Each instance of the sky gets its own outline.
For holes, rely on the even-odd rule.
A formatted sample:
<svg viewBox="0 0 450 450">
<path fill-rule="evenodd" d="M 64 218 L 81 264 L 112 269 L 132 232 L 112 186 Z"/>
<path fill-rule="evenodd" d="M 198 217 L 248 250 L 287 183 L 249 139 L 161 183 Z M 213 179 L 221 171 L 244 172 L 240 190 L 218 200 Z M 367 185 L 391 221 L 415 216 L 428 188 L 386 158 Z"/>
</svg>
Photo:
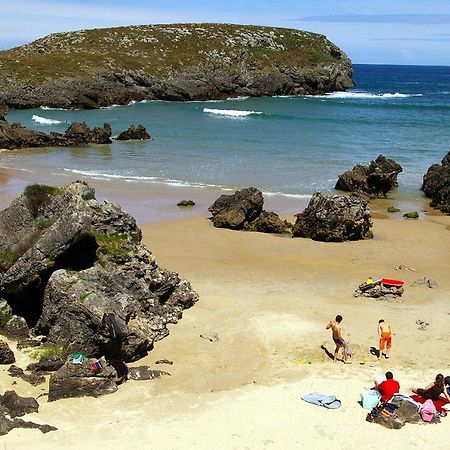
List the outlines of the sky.
<svg viewBox="0 0 450 450">
<path fill-rule="evenodd" d="M 131 0 L 0 0 L 0 50 L 23 44 L 52 33 L 83 29 L 128 25 L 185 22 L 219 22 L 276 26 L 306 30 L 324 34 L 350 57 L 353 63 L 379 64 L 450 65 L 450 0 L 346 0 L 215 0 L 159 0 L 155 1 Z"/>
</svg>

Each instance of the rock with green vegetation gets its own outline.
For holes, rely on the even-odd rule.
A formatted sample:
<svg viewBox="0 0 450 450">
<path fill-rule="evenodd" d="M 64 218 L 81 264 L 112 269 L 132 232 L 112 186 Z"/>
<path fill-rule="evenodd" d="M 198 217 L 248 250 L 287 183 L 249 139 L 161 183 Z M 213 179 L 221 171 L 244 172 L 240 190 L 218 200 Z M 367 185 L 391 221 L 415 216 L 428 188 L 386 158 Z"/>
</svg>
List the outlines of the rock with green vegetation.
<svg viewBox="0 0 450 450">
<path fill-rule="evenodd" d="M 408 219 L 418 219 L 419 217 L 419 213 L 416 211 L 411 211 L 404 214 L 403 213 L 403 217 L 407 218 Z"/>
<path fill-rule="evenodd" d="M 428 197 L 432 199 L 430 206 L 450 215 L 450 150 L 444 157 L 441 162 L 441 164 L 434 164 L 430 166 L 423 178 L 423 182 L 421 189 L 426 195 Z"/>
<path fill-rule="evenodd" d="M 134 218 L 123 211 L 120 206 L 109 202 L 99 203 L 93 196 L 92 188 L 79 181 L 62 188 L 40 185 L 31 186 L 8 207 L 0 213 L 0 297 L 5 299 L 14 313 L 26 319 L 34 335 L 46 336 L 47 342 L 35 350 L 41 353 L 35 357 L 49 356 L 52 349 L 63 347 L 65 352 L 81 351 L 89 356 L 105 355 L 128 360 L 137 359 L 153 347 L 154 342 L 170 334 L 166 324 L 178 322 L 183 310 L 193 305 L 199 299 L 188 282 L 174 273 L 159 267 L 153 255 L 141 243 L 142 236 Z M 6 316 L 11 312 L 5 310 Z"/>
<path fill-rule="evenodd" d="M 191 200 L 182 200 L 176 204 L 178 205 L 176 206 L 181 207 L 188 207 L 195 206 L 195 202 Z"/>
<path fill-rule="evenodd" d="M 12 317 L 13 313 L 12 314 L 12 309 L 5 299 L 0 299 L 0 328 L 1 330 Z"/>
<path fill-rule="evenodd" d="M 302 95 L 344 90 L 353 86 L 351 61 L 343 52 L 323 35 L 294 29 L 241 25 L 200 23 L 196 24 L 148 25 L 84 30 L 53 34 L 19 47 L 0 52 L 0 103 L 13 108 L 27 108 L 43 106 L 70 108 L 93 108 L 148 99 L 179 100 L 198 100 L 219 99 L 241 96 Z"/>
<path fill-rule="evenodd" d="M 387 209 L 388 212 L 391 213 L 395 213 L 400 212 L 400 209 L 394 206 L 389 206 Z"/>
</svg>

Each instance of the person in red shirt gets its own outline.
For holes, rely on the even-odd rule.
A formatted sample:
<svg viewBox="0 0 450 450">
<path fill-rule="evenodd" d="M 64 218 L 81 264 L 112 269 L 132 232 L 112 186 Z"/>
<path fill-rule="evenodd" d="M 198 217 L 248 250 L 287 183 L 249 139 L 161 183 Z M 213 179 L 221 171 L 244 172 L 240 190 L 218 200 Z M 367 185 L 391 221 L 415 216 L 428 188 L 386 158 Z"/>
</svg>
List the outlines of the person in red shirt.
<svg viewBox="0 0 450 450">
<path fill-rule="evenodd" d="M 392 398 L 394 394 L 399 392 L 400 388 L 400 384 L 395 380 L 394 381 L 392 372 L 388 371 L 385 375 L 387 380 L 379 384 L 375 380 L 375 385 L 376 389 L 380 392 L 382 396 L 381 398 L 381 402 L 387 402 Z"/>
</svg>

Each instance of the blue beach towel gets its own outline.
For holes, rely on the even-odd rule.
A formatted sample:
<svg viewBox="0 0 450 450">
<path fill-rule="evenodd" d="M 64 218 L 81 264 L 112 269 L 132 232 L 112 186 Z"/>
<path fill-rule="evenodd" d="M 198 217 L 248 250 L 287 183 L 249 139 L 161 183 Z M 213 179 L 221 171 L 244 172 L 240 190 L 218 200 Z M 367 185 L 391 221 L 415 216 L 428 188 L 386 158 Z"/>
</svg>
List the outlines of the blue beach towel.
<svg viewBox="0 0 450 450">
<path fill-rule="evenodd" d="M 338 409 L 341 405 L 341 401 L 334 396 L 326 395 L 315 392 L 306 395 L 302 397 L 302 400 L 306 401 L 306 402 L 322 406 L 328 409 Z"/>
</svg>

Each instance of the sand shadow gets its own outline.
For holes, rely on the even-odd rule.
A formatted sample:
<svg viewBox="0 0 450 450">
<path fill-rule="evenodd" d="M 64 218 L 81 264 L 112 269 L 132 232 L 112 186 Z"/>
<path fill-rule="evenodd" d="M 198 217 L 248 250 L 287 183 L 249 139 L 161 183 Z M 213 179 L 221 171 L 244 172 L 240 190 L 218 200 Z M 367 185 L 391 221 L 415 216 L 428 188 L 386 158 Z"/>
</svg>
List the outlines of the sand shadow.
<svg viewBox="0 0 450 450">
<path fill-rule="evenodd" d="M 376 348 L 372 346 L 371 348 L 370 346 L 370 353 L 378 358 L 380 357 L 380 353 L 379 349 Z"/>
<path fill-rule="evenodd" d="M 331 360 L 334 360 L 334 354 L 329 351 L 325 346 L 326 345 L 321 345 L 321 348 L 325 353 Z"/>
</svg>

